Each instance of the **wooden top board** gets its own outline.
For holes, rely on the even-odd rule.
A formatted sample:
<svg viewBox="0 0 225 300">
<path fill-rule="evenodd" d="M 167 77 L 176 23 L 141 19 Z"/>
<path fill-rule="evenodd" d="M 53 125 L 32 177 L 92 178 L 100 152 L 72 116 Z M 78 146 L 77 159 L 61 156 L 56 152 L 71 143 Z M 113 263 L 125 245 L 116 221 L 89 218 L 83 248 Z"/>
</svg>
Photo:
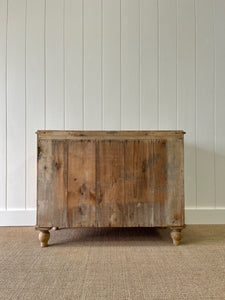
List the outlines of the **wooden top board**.
<svg viewBox="0 0 225 300">
<path fill-rule="evenodd" d="M 182 137 L 186 133 L 181 130 L 171 130 L 139 131 L 135 131 L 131 130 L 127 131 L 90 131 L 80 130 L 76 131 L 74 130 L 70 131 L 62 130 L 38 130 L 36 133 L 39 139 L 96 139 L 146 139 L 151 138 L 155 139 L 159 138 L 162 139 L 174 137 Z"/>
</svg>

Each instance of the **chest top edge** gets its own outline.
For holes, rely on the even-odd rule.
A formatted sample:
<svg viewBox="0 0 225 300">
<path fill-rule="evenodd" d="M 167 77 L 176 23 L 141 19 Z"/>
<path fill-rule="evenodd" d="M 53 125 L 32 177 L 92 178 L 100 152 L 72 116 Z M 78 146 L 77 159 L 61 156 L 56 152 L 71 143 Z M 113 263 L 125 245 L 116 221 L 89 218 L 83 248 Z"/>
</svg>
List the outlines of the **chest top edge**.
<svg viewBox="0 0 225 300">
<path fill-rule="evenodd" d="M 90 139 L 119 139 L 125 140 L 126 139 L 156 139 L 179 138 L 183 138 L 185 132 L 181 130 L 168 130 L 160 131 L 162 130 L 146 131 L 132 131 L 134 130 L 126 131 L 108 131 L 104 130 L 100 131 L 93 131 L 77 130 L 79 131 L 72 130 L 68 131 L 60 130 L 39 130 L 36 132 L 38 139 L 77 139 L 81 140 Z"/>
</svg>

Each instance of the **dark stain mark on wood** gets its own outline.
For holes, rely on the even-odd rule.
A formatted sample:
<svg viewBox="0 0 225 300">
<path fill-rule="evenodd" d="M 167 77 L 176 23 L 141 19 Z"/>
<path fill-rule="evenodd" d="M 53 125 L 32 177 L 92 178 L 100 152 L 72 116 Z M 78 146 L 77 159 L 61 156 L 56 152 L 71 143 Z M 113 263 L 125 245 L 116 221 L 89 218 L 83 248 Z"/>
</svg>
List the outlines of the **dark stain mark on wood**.
<svg viewBox="0 0 225 300">
<path fill-rule="evenodd" d="M 38 146 L 37 153 L 37 159 L 39 160 L 41 157 L 42 151 L 41 153 L 41 148 L 42 147 Z"/>
<path fill-rule="evenodd" d="M 55 162 L 55 167 L 58 171 L 60 169 L 61 165 L 61 163 L 59 162 Z"/>
<path fill-rule="evenodd" d="M 83 183 L 80 189 L 81 196 L 82 194 L 83 196 L 86 190 L 86 186 L 85 183 Z"/>
<path fill-rule="evenodd" d="M 103 192 L 101 191 L 101 187 L 100 190 L 98 201 L 98 205 L 99 204 L 102 202 L 103 198 Z"/>
<path fill-rule="evenodd" d="M 159 160 L 161 155 L 159 154 L 161 153 L 157 153 L 155 154 L 153 153 L 149 155 L 148 163 L 148 167 L 151 169 L 152 168 L 154 164 L 156 164 L 158 160 Z"/>
<path fill-rule="evenodd" d="M 37 151 L 39 172 L 38 177 L 38 225 L 50 225 L 70 227 L 113 226 L 121 227 L 183 225 L 183 185 L 182 144 L 176 136 L 166 139 L 166 132 L 162 139 L 148 137 L 148 133 L 144 133 L 141 140 L 134 136 L 129 140 L 122 138 L 118 139 L 114 136 L 110 137 L 107 131 L 107 139 L 104 140 L 104 134 L 99 138 L 95 137 L 88 133 L 75 134 L 76 140 L 72 135 L 65 140 L 47 139 L 38 140 L 38 147 Z"/>
<path fill-rule="evenodd" d="M 142 163 L 142 172 L 146 172 L 146 171 L 148 167 L 147 161 L 145 158 Z"/>
<path fill-rule="evenodd" d="M 84 215 L 84 212 L 81 206 L 79 206 L 79 211 L 80 215 Z"/>
</svg>

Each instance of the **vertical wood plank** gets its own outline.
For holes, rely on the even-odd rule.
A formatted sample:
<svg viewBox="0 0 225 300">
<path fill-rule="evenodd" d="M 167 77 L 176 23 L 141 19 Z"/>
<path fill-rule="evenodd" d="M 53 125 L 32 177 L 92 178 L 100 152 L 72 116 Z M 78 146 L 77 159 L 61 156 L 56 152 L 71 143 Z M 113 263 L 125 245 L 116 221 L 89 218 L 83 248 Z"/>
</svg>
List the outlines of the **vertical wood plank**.
<svg viewBox="0 0 225 300">
<path fill-rule="evenodd" d="M 186 203 L 186 207 L 196 207 L 196 150 L 195 146 L 196 142 L 196 122 L 195 117 L 196 113 L 195 80 L 195 4 L 194 0 L 185 0 L 183 1 L 178 1 L 178 32 L 177 39 L 178 51 L 177 55 L 178 61 L 177 87 L 178 109 L 178 128 L 186 131 L 185 140 L 185 189 L 186 195 L 185 199 Z"/>
<path fill-rule="evenodd" d="M 83 40 L 82 31 L 82 24 L 83 20 L 82 16 L 83 12 L 82 7 L 82 0 L 66 0 L 65 3 L 65 66 L 65 127 L 67 130 L 71 130 L 75 129 L 78 130 L 83 128 L 83 63 L 82 64 L 83 49 L 82 38 Z"/>
<path fill-rule="evenodd" d="M 97 196 L 96 221 L 98 226 L 103 227 L 116 227 L 125 226 L 126 218 L 123 202 L 124 200 L 124 142 L 119 140 L 115 141 L 111 140 L 104 141 L 98 141 L 97 166 L 98 172 L 97 183 L 97 187 L 98 191 Z"/>
<path fill-rule="evenodd" d="M 169 0 L 159 0 L 159 87 L 160 91 L 159 96 L 159 129 L 169 129 L 171 130 L 176 129 L 177 125 L 177 6 L 176 8 L 177 1 L 175 0 L 167 1 Z"/>
<path fill-rule="evenodd" d="M 46 39 L 46 49 L 45 53 L 46 57 L 46 129 L 64 129 L 64 121 L 65 110 L 64 104 L 65 99 L 64 94 L 64 0 L 47 0 L 46 3 L 46 31 L 45 35 Z"/>
<path fill-rule="evenodd" d="M 161 225 L 166 226 L 167 222 L 166 221 L 168 210 L 167 212 L 168 191 L 168 187 L 167 187 L 169 179 L 167 167 L 168 165 L 167 156 L 167 140 L 153 140 L 152 144 L 153 150 L 153 155 L 151 161 L 151 166 L 153 174 L 153 184 L 152 184 L 154 191 L 154 199 L 153 218 L 152 222 L 154 226 Z M 175 199 L 172 200 L 176 203 Z"/>
<path fill-rule="evenodd" d="M 73 227 L 82 226 L 96 226 L 96 145 L 95 141 L 86 141 L 82 140 L 80 141 L 68 141 L 68 218 L 69 226 Z"/>
<path fill-rule="evenodd" d="M 25 119 L 26 121 L 25 112 L 25 39 L 26 7 L 26 1 L 24 0 L 19 1 L 9 0 L 8 3 L 8 24 L 7 47 L 7 209 L 25 209 L 25 139 Z"/>
<path fill-rule="evenodd" d="M 121 3 L 121 85 L 121 110 L 122 108 L 121 115 L 121 125 L 122 129 L 138 129 L 140 126 L 140 45 L 139 41 L 140 37 L 140 11 L 139 0 L 122 0 Z"/>
<path fill-rule="evenodd" d="M 43 0 L 38 1 L 34 0 L 29 0 L 27 3 L 27 15 L 26 38 L 26 122 L 26 195 L 26 208 L 30 209 L 36 207 L 36 159 L 37 155 L 36 150 L 36 136 L 35 131 L 37 130 L 44 129 L 45 100 L 44 81 L 44 31 L 45 1 Z"/>
<path fill-rule="evenodd" d="M 158 17 L 158 13 L 157 0 L 140 0 L 140 119 L 141 129 L 147 130 L 149 129 L 153 130 L 158 128 Z"/>
<path fill-rule="evenodd" d="M 184 145 L 183 138 L 179 138 L 173 137 L 175 138 L 168 139 L 166 143 L 167 157 L 167 162 L 166 166 L 167 170 L 167 184 L 166 182 L 168 192 L 167 194 L 166 221 L 170 226 L 183 226 L 185 221 L 184 210 L 184 152 L 183 154 Z"/>
<path fill-rule="evenodd" d="M 197 207 L 214 207 L 215 203 L 214 160 L 214 133 L 215 135 L 214 126 L 214 44 L 213 21 L 213 6 L 211 0 L 196 0 L 196 48 L 196 69 L 197 75 L 196 79 L 197 89 L 196 93 L 197 101 L 196 107 L 197 107 L 196 117 L 197 135 Z"/>
<path fill-rule="evenodd" d="M 215 33 L 215 174 L 216 204 L 215 202 L 217 208 L 225 207 L 225 199 L 224 201 L 225 189 L 224 179 L 225 173 L 225 136 L 224 132 L 225 126 L 225 119 L 224 115 L 225 107 L 225 46 L 225 40 L 223 36 L 225 31 L 225 1 L 221 0 L 216 0 L 218 1 L 214 1 L 215 9 L 214 21 L 215 23 L 214 27 Z"/>
<path fill-rule="evenodd" d="M 67 182 L 68 178 L 67 171 L 67 142 L 62 141 L 50 140 L 38 140 L 38 186 L 37 190 L 38 204 L 37 225 L 40 227 L 57 227 L 61 228 L 68 227 L 67 210 Z"/>
<path fill-rule="evenodd" d="M 120 129 L 121 124 L 120 123 L 120 0 L 110 0 L 106 1 L 103 1 L 103 9 L 102 13 L 103 21 L 102 25 L 103 39 L 103 45 L 102 62 L 103 72 L 102 76 L 103 84 L 103 101 L 104 99 L 103 108 L 104 109 L 103 116 L 103 121 L 104 129 L 112 130 Z"/>
<path fill-rule="evenodd" d="M 101 33 L 101 0 L 84 0 L 84 97 L 85 129 L 102 129 L 102 61 L 101 54 L 102 56 Z"/>
<path fill-rule="evenodd" d="M 152 168 L 154 163 L 153 150 L 152 143 L 148 141 L 131 141 L 125 140 L 125 148 L 124 152 L 125 158 L 124 166 L 125 164 L 124 185 L 124 202 L 125 200 L 124 208 L 125 206 L 124 213 L 126 217 L 126 226 L 152 226 L 153 222 L 153 205 L 155 208 L 154 199 L 154 176 L 151 168 Z"/>
<path fill-rule="evenodd" d="M 4 210 L 6 207 L 6 196 L 7 198 L 6 189 L 6 180 L 7 164 L 6 166 L 7 152 L 6 143 L 7 135 L 6 137 L 7 127 L 6 128 L 7 121 L 6 117 L 7 115 L 7 104 L 6 75 L 6 71 L 7 51 L 6 53 L 7 45 L 7 25 L 8 11 L 7 6 L 8 8 L 7 0 L 0 0 L 0 129 L 0 164 L 1 168 L 0 175 L 0 210 Z"/>
</svg>

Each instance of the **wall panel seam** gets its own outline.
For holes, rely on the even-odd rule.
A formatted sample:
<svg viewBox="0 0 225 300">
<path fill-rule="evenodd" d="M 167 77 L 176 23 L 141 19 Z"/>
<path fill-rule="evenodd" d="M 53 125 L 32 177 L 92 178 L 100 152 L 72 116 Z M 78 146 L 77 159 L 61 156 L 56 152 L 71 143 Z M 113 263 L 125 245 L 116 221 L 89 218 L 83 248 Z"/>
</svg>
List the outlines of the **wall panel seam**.
<svg viewBox="0 0 225 300">
<path fill-rule="evenodd" d="M 141 129 L 141 115 L 142 105 L 142 101 L 141 84 L 141 60 L 142 62 L 141 55 L 141 3 L 142 1 L 140 0 L 139 3 L 139 129 Z"/>
<path fill-rule="evenodd" d="M 216 167 L 216 141 L 217 143 L 216 134 L 216 96 L 217 96 L 216 93 L 216 44 L 215 25 L 215 20 L 216 22 L 215 13 L 215 0 L 213 3 L 213 29 L 214 45 L 214 49 L 213 47 L 214 53 L 214 95 L 213 104 L 214 112 L 213 110 L 214 126 L 214 158 L 213 156 L 214 162 L 214 196 L 215 198 L 214 205 L 215 203 L 214 208 L 218 207 L 217 206 L 217 191 L 216 186 L 217 188 L 216 181 L 216 174 L 217 176 Z"/>
<path fill-rule="evenodd" d="M 47 15 L 46 6 L 46 1 L 48 0 L 45 0 L 44 7 L 44 38 L 43 36 L 44 42 L 44 77 L 43 75 L 44 81 L 44 127 L 46 130 L 46 83 L 47 85 L 46 80 L 46 17 L 47 19 L 46 13 Z"/>
<path fill-rule="evenodd" d="M 65 73 L 66 70 L 65 65 L 65 1 L 67 0 L 63 0 L 63 13 L 62 11 L 63 15 L 63 95 L 64 99 L 63 112 L 63 117 L 64 131 L 66 127 L 66 99 L 65 92 L 66 94 L 65 86 L 65 82 L 66 78 Z"/>
<path fill-rule="evenodd" d="M 100 27 L 101 33 L 101 57 L 100 61 L 101 65 L 101 109 L 101 118 L 102 118 L 101 122 L 101 126 L 104 131 L 104 96 L 104 84 L 103 67 L 104 56 L 103 45 L 103 13 L 104 15 L 103 8 L 103 0 L 101 0 L 101 8 L 100 6 L 101 12 L 101 17 L 100 15 L 101 20 L 100 24 L 101 28 Z"/>
<path fill-rule="evenodd" d="M 6 14 L 7 12 L 6 19 L 6 34 L 5 53 L 6 58 L 5 63 L 5 107 L 6 111 L 5 122 L 5 127 L 6 133 L 5 131 L 6 136 L 5 145 L 5 153 L 6 157 L 5 162 L 5 208 L 7 211 L 7 179 L 8 175 L 7 166 L 7 152 L 8 136 L 7 138 L 8 127 L 7 116 L 8 116 L 7 112 L 8 102 L 8 54 L 7 56 L 8 50 L 8 1 L 10 0 L 7 0 L 7 9 Z"/>
<path fill-rule="evenodd" d="M 84 72 L 84 65 L 85 61 L 84 56 L 85 49 L 84 40 L 84 1 L 86 0 L 81 0 L 82 2 L 82 111 L 83 131 L 85 128 L 85 88 L 84 77 L 85 79 Z"/>
<path fill-rule="evenodd" d="M 196 209 L 198 206 L 198 188 L 197 171 L 197 162 L 198 158 L 197 143 L 197 15 L 196 4 L 196 0 L 194 0 L 194 7 L 195 25 L 195 167 L 196 189 Z"/>
<path fill-rule="evenodd" d="M 178 100 L 178 27 L 179 23 L 178 18 L 178 1 L 180 0 L 176 0 L 176 129 L 178 129 L 178 123 L 179 125 L 178 119 L 179 121 L 178 116 L 178 111 L 179 107 Z"/>
<path fill-rule="evenodd" d="M 159 20 L 160 16 L 159 7 L 159 1 L 161 0 L 157 0 L 157 117 L 158 129 L 160 129 L 160 31 Z"/>
<path fill-rule="evenodd" d="M 122 48 L 121 44 L 122 38 L 122 22 L 121 1 L 123 0 L 120 0 L 120 127 L 121 131 L 123 127 L 122 120 Z"/>
<path fill-rule="evenodd" d="M 27 132 L 28 132 L 27 128 L 28 122 L 27 117 L 28 119 L 27 112 L 27 106 L 29 105 L 27 99 L 27 0 L 25 2 L 25 41 L 24 52 L 25 59 L 24 57 L 25 64 L 24 68 L 25 72 L 25 87 L 24 85 L 25 93 L 24 99 L 25 105 L 25 211 L 27 207 L 27 187 L 28 189 L 27 182 L 28 164 L 28 151 L 27 147 L 28 147 L 27 139 L 28 137 Z"/>
</svg>

